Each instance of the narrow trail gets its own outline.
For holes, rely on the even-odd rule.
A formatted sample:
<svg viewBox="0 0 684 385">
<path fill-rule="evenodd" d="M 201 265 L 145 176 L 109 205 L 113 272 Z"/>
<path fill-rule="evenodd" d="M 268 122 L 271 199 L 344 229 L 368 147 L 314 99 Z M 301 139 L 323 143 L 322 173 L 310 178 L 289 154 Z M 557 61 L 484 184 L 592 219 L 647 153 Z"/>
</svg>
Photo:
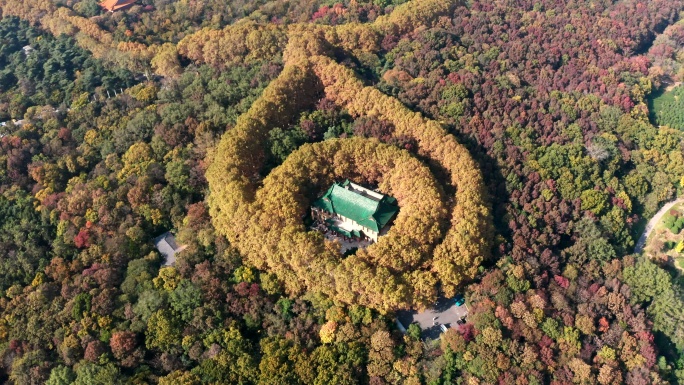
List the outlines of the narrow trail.
<svg viewBox="0 0 684 385">
<path fill-rule="evenodd" d="M 650 234 L 656 225 L 661 219 L 671 208 L 677 204 L 684 202 L 684 198 L 679 198 L 664 205 L 650 220 L 644 230 L 635 247 L 634 253 L 641 253 Z"/>
</svg>

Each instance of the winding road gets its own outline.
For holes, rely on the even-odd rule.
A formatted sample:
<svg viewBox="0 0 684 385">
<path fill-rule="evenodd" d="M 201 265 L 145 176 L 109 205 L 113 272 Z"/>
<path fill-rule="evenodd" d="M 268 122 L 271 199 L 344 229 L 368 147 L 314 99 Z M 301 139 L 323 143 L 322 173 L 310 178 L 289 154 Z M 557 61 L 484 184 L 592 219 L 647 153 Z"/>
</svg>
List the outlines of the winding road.
<svg viewBox="0 0 684 385">
<path fill-rule="evenodd" d="M 661 219 L 671 208 L 677 204 L 684 202 L 684 198 L 680 198 L 666 204 L 650 219 L 636 245 L 634 252 L 638 253 L 642 252 L 646 242 L 650 234 L 656 225 Z"/>
</svg>

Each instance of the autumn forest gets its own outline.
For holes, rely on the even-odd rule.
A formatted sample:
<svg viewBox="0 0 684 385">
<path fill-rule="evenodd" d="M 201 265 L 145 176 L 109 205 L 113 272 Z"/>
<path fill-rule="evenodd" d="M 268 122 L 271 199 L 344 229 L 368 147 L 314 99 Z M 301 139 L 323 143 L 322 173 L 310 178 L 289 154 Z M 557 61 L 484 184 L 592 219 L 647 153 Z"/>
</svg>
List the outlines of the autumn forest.
<svg viewBox="0 0 684 385">
<path fill-rule="evenodd" d="M 684 194 L 684 0 L 411 0 L 142 0 L 110 13 L 96 1 L 0 0 L 0 382 L 14 384 L 317 384 L 533 385 L 540 384 L 684 384 L 684 278 L 676 260 L 650 258 L 638 242 L 663 207 Z M 347 252 L 311 227 L 310 206 L 333 183 L 348 179 L 396 198 L 400 209 L 388 232 L 372 245 Z M 400 325 L 400 314 L 429 312 L 437 301 L 462 297 L 469 311 L 464 323 L 443 328 L 435 339 L 418 323 Z M 181 247 L 170 264 L 152 241 L 170 230 Z M 671 233 L 681 234 L 684 217 L 672 210 L 666 216 Z"/>
</svg>

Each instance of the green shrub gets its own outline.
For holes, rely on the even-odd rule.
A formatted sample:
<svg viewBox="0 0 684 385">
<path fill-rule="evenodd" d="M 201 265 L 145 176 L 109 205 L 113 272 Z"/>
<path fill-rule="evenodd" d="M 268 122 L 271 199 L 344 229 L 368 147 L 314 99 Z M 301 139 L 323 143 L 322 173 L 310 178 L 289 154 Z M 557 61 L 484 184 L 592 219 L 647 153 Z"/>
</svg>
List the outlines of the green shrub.
<svg viewBox="0 0 684 385">
<path fill-rule="evenodd" d="M 412 338 L 416 340 L 419 340 L 422 331 L 420 326 L 416 323 L 411 323 L 413 324 L 410 324 L 407 330 L 407 335 Z"/>
<path fill-rule="evenodd" d="M 678 234 L 684 227 L 684 216 L 675 216 L 672 212 L 668 212 L 664 217 L 663 222 L 664 226 L 668 229 L 674 234 Z"/>
<path fill-rule="evenodd" d="M 665 215 L 663 219 L 663 223 L 665 227 L 669 228 L 673 226 L 676 219 L 672 214 L 669 213 Z"/>
<path fill-rule="evenodd" d="M 676 234 L 678 234 L 684 226 L 684 217 L 681 217 L 676 220 L 672 229 L 672 232 Z"/>
</svg>

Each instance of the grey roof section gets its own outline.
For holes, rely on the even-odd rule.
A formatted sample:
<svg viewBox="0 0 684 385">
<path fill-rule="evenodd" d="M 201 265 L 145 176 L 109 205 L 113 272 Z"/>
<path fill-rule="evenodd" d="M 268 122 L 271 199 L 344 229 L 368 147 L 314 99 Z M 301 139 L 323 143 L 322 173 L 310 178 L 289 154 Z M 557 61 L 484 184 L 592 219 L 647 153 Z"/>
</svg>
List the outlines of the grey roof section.
<svg viewBox="0 0 684 385">
<path fill-rule="evenodd" d="M 164 257 L 164 266 L 170 266 L 174 265 L 176 259 L 175 254 L 183 250 L 185 247 L 179 247 L 175 239 L 174 235 L 170 232 L 166 232 L 153 240 L 154 244 L 157 249 Z"/>
</svg>

